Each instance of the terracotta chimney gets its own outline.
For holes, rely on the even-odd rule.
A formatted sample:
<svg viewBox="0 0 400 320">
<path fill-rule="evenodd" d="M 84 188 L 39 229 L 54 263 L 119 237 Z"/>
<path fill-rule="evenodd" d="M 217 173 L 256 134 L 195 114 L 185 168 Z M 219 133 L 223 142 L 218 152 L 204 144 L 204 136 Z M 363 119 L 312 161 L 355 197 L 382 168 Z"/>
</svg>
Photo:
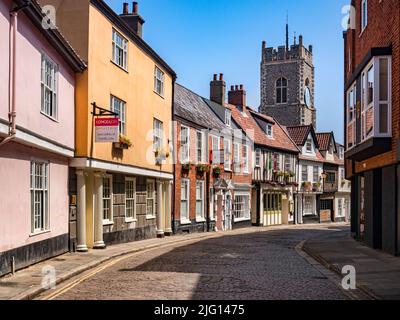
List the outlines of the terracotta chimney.
<svg viewBox="0 0 400 320">
<path fill-rule="evenodd" d="M 129 3 L 125 3 L 127 2 L 123 3 L 123 14 L 125 15 L 129 14 Z"/>
<path fill-rule="evenodd" d="M 221 105 L 225 105 L 226 88 L 226 84 L 222 73 L 220 73 L 219 78 L 219 80 L 217 80 L 217 74 L 214 74 L 214 77 L 210 84 L 210 100 Z"/>
<path fill-rule="evenodd" d="M 228 92 L 228 103 L 233 105 L 242 107 L 244 111 L 246 108 L 246 92 L 243 85 L 237 86 L 239 85 L 236 85 L 234 90 L 233 91 L 233 86 L 231 86 L 231 91 Z"/>
</svg>

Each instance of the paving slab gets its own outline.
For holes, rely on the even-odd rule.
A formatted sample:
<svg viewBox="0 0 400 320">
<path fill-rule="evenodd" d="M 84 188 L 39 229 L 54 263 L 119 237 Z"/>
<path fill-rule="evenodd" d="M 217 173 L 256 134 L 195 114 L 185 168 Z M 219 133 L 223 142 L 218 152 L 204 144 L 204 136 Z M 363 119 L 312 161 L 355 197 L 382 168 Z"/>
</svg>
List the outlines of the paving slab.
<svg viewBox="0 0 400 320">
<path fill-rule="evenodd" d="M 400 257 L 395 257 L 378 250 L 370 248 L 352 238 L 347 230 L 342 231 L 328 236 L 322 236 L 318 238 L 314 238 L 306 241 L 303 247 L 304 251 L 329 268 L 340 274 L 343 267 L 347 265 L 355 266 L 356 271 L 356 279 L 358 288 L 364 291 L 372 297 L 376 299 L 389 300 L 396 300 L 400 299 Z"/>
</svg>

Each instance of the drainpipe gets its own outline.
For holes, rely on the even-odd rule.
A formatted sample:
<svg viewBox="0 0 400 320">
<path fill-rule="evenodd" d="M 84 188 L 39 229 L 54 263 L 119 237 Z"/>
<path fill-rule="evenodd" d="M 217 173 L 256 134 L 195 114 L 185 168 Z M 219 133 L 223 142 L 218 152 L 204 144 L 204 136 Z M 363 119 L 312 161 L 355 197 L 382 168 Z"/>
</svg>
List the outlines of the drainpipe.
<svg viewBox="0 0 400 320">
<path fill-rule="evenodd" d="M 16 107 L 16 43 L 17 39 L 18 19 L 18 12 L 23 9 L 30 5 L 30 1 L 28 1 L 23 4 L 13 9 L 10 13 L 11 18 L 10 25 L 10 32 L 9 37 L 10 41 L 9 48 L 9 105 L 9 134 L 0 144 L 0 146 L 4 145 L 9 142 L 16 138 L 16 114 L 17 116 Z"/>
</svg>

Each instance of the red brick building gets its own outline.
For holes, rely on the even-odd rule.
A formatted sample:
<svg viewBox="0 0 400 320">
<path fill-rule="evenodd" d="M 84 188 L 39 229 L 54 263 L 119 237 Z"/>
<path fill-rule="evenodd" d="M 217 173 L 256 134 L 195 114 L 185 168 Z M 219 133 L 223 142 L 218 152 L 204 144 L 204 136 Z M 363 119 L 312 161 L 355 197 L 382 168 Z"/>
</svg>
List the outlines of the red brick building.
<svg viewBox="0 0 400 320">
<path fill-rule="evenodd" d="M 352 181 L 352 233 L 371 247 L 397 255 L 400 249 L 399 216 L 399 203 L 398 199 L 400 146 L 399 142 L 400 94 L 400 0 L 352 0 L 351 4 L 354 10 L 349 22 L 349 28 L 344 34 L 345 79 L 345 136 L 346 158 L 346 174 Z"/>
<path fill-rule="evenodd" d="M 251 193 L 251 162 L 252 148 L 251 141 L 244 136 L 231 120 L 229 107 L 204 98 L 178 84 L 175 88 L 174 126 L 175 142 L 175 185 L 173 223 L 175 233 L 190 232 L 202 232 L 218 230 L 228 230 L 236 227 L 251 225 L 250 209 Z M 213 108 L 220 108 L 224 118 L 220 118 Z"/>
</svg>

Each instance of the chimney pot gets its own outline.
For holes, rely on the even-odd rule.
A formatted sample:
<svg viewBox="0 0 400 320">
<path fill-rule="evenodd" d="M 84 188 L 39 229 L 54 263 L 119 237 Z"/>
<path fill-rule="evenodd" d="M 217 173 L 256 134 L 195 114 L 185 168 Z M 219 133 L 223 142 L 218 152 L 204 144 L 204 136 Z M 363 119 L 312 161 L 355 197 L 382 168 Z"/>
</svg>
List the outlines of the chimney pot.
<svg viewBox="0 0 400 320">
<path fill-rule="evenodd" d="M 235 91 L 238 91 L 239 87 L 238 85 L 235 85 Z"/>
<path fill-rule="evenodd" d="M 240 85 L 240 90 L 243 90 L 243 84 Z"/>
<path fill-rule="evenodd" d="M 125 2 L 124 4 L 123 2 L 123 14 L 127 15 L 128 13 L 129 15 L 129 4 Z"/>
<path fill-rule="evenodd" d="M 223 81 L 224 79 L 224 74 L 222 73 L 220 73 L 220 81 Z"/>
<path fill-rule="evenodd" d="M 138 2 L 134 1 L 136 2 L 133 2 L 133 14 L 138 14 Z"/>
<path fill-rule="evenodd" d="M 231 91 L 234 91 L 234 87 L 235 86 L 231 85 Z"/>
<path fill-rule="evenodd" d="M 217 81 L 217 74 L 214 74 L 213 79 L 215 81 Z"/>
</svg>

